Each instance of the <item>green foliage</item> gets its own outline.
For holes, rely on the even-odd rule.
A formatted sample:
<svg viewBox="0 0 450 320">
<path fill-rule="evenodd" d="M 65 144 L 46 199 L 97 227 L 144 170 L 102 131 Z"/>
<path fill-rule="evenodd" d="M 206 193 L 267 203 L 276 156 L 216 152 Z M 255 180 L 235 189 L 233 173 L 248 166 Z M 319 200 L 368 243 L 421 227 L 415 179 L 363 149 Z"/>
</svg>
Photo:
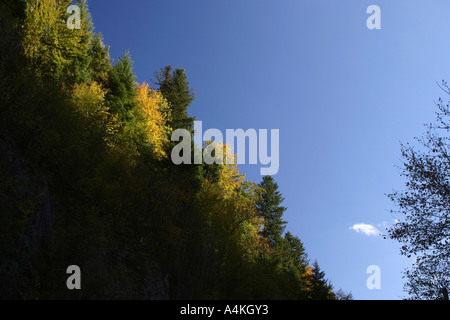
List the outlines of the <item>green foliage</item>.
<svg viewBox="0 0 450 320">
<path fill-rule="evenodd" d="M 105 46 L 103 42 L 103 37 L 101 33 L 99 33 L 92 37 L 88 50 L 88 55 L 90 58 L 89 67 L 88 69 L 91 74 L 91 79 L 96 82 L 106 86 L 108 78 L 109 73 L 111 68 L 111 61 L 109 53 L 109 47 Z"/>
<path fill-rule="evenodd" d="M 136 97 L 136 85 L 135 81 L 136 77 L 133 72 L 133 64 L 129 52 L 126 52 L 109 71 L 106 87 L 107 91 L 106 99 L 106 103 L 109 109 L 110 113 L 118 115 L 120 121 L 130 120 L 132 117 L 132 110 L 137 106 Z"/>
<path fill-rule="evenodd" d="M 265 225 L 261 235 L 267 238 L 272 245 L 275 245 L 281 237 L 285 227 L 286 222 L 282 220 L 282 216 L 286 209 L 286 208 L 280 205 L 284 199 L 278 189 L 278 185 L 271 176 L 265 176 L 260 184 L 261 187 L 264 191 L 260 200 L 258 201 L 257 206 L 259 214 L 265 219 Z"/>
<path fill-rule="evenodd" d="M 81 29 L 74 29 L 72 30 L 67 27 L 67 20 L 70 16 L 66 11 L 72 2 L 69 0 L 32 0 L 28 2 L 26 10 L 26 16 L 23 27 L 23 49 L 29 61 L 29 69 L 39 77 L 44 82 L 52 81 L 67 86 L 87 80 L 87 68 L 89 64 L 89 57 L 87 53 L 92 34 L 92 26 L 85 2 L 81 0 L 77 2 L 81 9 Z"/>
<path fill-rule="evenodd" d="M 245 180 L 235 165 L 174 165 L 168 157 L 169 134 L 173 128 L 192 128 L 192 119 L 186 113 L 194 98 L 184 70 L 167 67 L 158 76 L 160 91 L 136 84 L 132 61 L 128 52 L 111 67 L 108 47 L 104 46 L 101 34 L 93 35 L 93 29 L 86 1 L 77 1 L 81 8 L 84 28 L 78 31 L 69 30 L 64 23 L 67 15 L 63 9 L 72 1 L 47 0 L 26 2 L 9 0 L 0 4 L 0 26 L 3 33 L 0 39 L 0 142 L 0 268 L 0 298 L 43 299 L 141 299 L 152 286 L 147 274 L 159 264 L 170 277 L 170 297 L 192 299 L 304 299 L 308 297 L 308 284 L 322 281 L 321 273 L 310 281 L 307 277 L 307 257 L 301 240 L 289 232 L 283 235 L 285 223 L 281 218 L 286 208 L 281 206 L 283 198 L 273 177 L 265 177 L 260 185 Z M 83 271 L 83 291 L 68 291 L 65 286 L 67 265 L 78 264 Z"/>
<path fill-rule="evenodd" d="M 298 237 L 293 235 L 288 231 L 278 247 L 279 249 L 280 265 L 282 269 L 292 272 L 298 280 L 305 273 L 307 264 L 307 255 L 302 242 Z"/>
<path fill-rule="evenodd" d="M 193 127 L 193 121 L 194 119 L 188 116 L 187 110 L 189 106 L 195 99 L 195 95 L 189 85 L 186 74 L 184 69 L 178 68 L 172 71 L 172 66 L 167 66 L 159 73 L 155 73 L 156 81 L 162 94 L 169 103 L 172 109 L 172 118 L 171 127 L 175 129 L 184 128 L 191 130 Z"/>
<path fill-rule="evenodd" d="M 317 259 L 313 264 L 311 269 L 311 273 L 308 280 L 307 287 L 308 295 L 308 299 L 313 300 L 335 300 L 335 295 L 332 291 L 333 287 L 325 277 L 325 273 L 321 269 L 317 261 Z"/>
</svg>

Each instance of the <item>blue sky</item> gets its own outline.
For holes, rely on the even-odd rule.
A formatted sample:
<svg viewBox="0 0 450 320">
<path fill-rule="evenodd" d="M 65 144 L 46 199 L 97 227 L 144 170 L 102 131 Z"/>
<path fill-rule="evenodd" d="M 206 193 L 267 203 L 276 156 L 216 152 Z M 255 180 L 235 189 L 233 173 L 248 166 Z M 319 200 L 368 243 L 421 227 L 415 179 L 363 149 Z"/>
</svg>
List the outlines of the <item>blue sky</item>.
<svg viewBox="0 0 450 320">
<path fill-rule="evenodd" d="M 397 166 L 401 165 L 400 142 L 410 142 L 425 132 L 424 124 L 434 120 L 434 101 L 445 95 L 435 83 L 450 79 L 450 43 L 447 39 L 450 27 L 448 23 L 449 1 L 315 0 L 151 0 L 90 0 L 89 5 L 97 32 L 102 32 L 106 44 L 111 46 L 111 55 L 115 60 L 129 50 L 135 63 L 135 72 L 139 82 L 151 82 L 153 73 L 166 65 L 184 68 L 197 98 L 188 112 L 203 122 L 203 128 L 234 129 L 280 129 L 280 170 L 275 177 L 285 198 L 287 229 L 301 238 L 312 261 L 316 258 L 335 288 L 351 291 L 355 299 L 396 299 L 404 297 L 402 272 L 411 262 L 399 255 L 399 244 L 350 229 L 356 224 L 368 224 L 383 232 L 384 225 L 393 223 L 394 219 L 387 211 L 393 206 L 385 194 L 403 186 Z M 381 30 L 370 30 L 366 27 L 367 7 L 374 4 L 381 8 Z M 368 290 L 366 268 L 371 265 L 379 265 L 381 272 L 381 290 Z M 260 182 L 259 165 L 243 165 L 240 170 L 252 181 Z"/>
</svg>

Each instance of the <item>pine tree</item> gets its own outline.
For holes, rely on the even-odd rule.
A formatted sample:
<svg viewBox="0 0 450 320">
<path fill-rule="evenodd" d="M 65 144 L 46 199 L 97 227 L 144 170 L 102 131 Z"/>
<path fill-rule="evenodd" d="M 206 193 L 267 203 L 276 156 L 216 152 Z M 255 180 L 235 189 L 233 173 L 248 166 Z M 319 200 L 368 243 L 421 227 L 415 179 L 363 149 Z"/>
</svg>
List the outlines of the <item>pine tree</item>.
<svg viewBox="0 0 450 320">
<path fill-rule="evenodd" d="M 156 84 L 158 84 L 161 92 L 171 107 L 172 120 L 171 127 L 175 129 L 184 128 L 192 131 L 194 118 L 188 116 L 187 110 L 190 105 L 195 99 L 195 95 L 189 85 L 186 74 L 184 69 L 178 68 L 172 71 L 172 66 L 167 66 L 159 73 L 155 73 L 156 80 Z"/>
<path fill-rule="evenodd" d="M 299 279 L 303 273 L 304 274 L 307 263 L 307 255 L 303 244 L 301 240 L 290 232 L 286 232 L 286 233 L 283 239 L 283 250 L 280 250 L 280 254 L 282 263 L 285 270 L 292 271 Z"/>
<path fill-rule="evenodd" d="M 279 240 L 281 238 L 284 231 L 286 222 L 282 220 L 282 216 L 287 208 L 280 205 L 284 200 L 284 199 L 278 189 L 278 184 L 274 180 L 272 176 L 265 176 L 259 185 L 263 189 L 261 198 L 256 204 L 258 212 L 265 219 L 265 226 L 261 234 L 268 239 L 271 245 L 275 245 Z"/>
<path fill-rule="evenodd" d="M 131 58 L 128 52 L 112 66 L 108 48 L 103 43 L 101 34 L 93 35 L 93 27 L 85 0 L 3 0 L 0 5 L 0 124 L 0 232 L 5 240 L 0 242 L 0 298 L 42 299 L 103 298 L 146 298 L 153 268 L 158 276 L 169 275 L 171 298 L 297 299 L 302 298 L 333 299 L 332 288 L 317 264 L 307 268 L 307 257 L 301 240 L 289 232 L 285 233 L 283 198 L 274 179 L 266 176 L 259 185 L 246 180 L 235 164 L 174 165 L 169 157 L 171 127 L 192 129 L 192 119 L 186 111 L 195 98 L 184 70 L 166 67 L 157 76 L 161 91 L 151 89 L 147 84 L 137 86 Z M 74 261 L 83 267 L 83 282 L 88 290 L 67 290 L 63 284 L 67 278 L 63 270 Z M 82 30 L 67 28 L 67 5 L 79 4 L 82 17 Z M 41 237 L 34 232 L 35 226 L 40 228 Z M 223 157 L 227 158 L 228 148 L 223 148 Z M 30 247 L 37 253 L 30 255 Z"/>
<path fill-rule="evenodd" d="M 331 300 L 335 299 L 335 295 L 332 291 L 333 287 L 325 277 L 325 273 L 320 268 L 317 260 L 316 259 L 311 268 L 311 273 L 309 278 L 307 282 L 308 282 L 307 288 L 308 292 L 308 298 L 311 300 Z"/>
<path fill-rule="evenodd" d="M 109 47 L 104 45 L 103 40 L 103 36 L 100 32 L 92 38 L 88 50 L 88 54 L 90 58 L 89 70 L 91 74 L 91 79 L 105 86 L 106 86 L 109 72 L 111 68 L 111 61 L 109 53 Z"/>
<path fill-rule="evenodd" d="M 80 53 L 73 56 L 69 59 L 70 63 L 63 75 L 65 83 L 69 85 L 78 84 L 85 82 L 90 82 L 92 74 L 89 69 L 91 60 L 91 56 L 89 54 L 89 49 L 93 34 L 93 28 L 94 30 L 92 19 L 88 7 L 87 0 L 76 0 L 72 2 L 80 8 L 81 26 L 80 30 L 73 29 L 72 31 L 66 27 L 69 36 L 73 36 L 74 30 L 79 34 L 77 47 L 81 49 Z M 68 20 L 69 13 L 65 12 L 66 13 L 64 22 Z M 63 10 L 67 10 L 67 7 L 62 7 Z"/>
<path fill-rule="evenodd" d="M 136 98 L 137 94 L 136 90 L 135 75 L 133 72 L 133 63 L 131 58 L 129 52 L 126 52 L 109 71 L 108 79 L 106 87 L 108 91 L 106 98 L 106 103 L 111 114 L 117 114 L 119 121 L 130 120 L 132 117 L 132 110 L 136 107 L 137 103 Z"/>
</svg>

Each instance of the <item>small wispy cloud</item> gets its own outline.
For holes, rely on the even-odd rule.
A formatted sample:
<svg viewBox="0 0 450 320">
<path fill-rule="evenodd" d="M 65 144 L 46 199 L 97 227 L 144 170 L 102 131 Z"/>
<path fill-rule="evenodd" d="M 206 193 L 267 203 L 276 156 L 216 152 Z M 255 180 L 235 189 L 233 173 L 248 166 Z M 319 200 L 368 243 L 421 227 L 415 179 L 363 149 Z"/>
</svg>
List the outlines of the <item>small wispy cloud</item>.
<svg viewBox="0 0 450 320">
<path fill-rule="evenodd" d="M 375 226 L 368 224 L 362 223 L 358 223 L 349 228 L 351 229 L 349 230 L 353 230 L 359 233 L 363 233 L 369 236 L 377 236 L 381 235 L 381 233 Z"/>
</svg>

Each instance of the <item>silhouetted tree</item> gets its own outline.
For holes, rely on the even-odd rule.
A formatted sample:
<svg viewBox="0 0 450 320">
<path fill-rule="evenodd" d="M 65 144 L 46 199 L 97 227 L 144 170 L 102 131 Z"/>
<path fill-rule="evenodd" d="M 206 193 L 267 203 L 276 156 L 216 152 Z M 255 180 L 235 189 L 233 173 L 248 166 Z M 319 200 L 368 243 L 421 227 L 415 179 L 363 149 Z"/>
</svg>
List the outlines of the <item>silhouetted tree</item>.
<svg viewBox="0 0 450 320">
<path fill-rule="evenodd" d="M 402 244 L 401 253 L 408 257 L 415 256 L 415 261 L 411 269 L 405 272 L 407 281 L 405 287 L 408 293 L 415 299 L 443 299 L 450 285 L 450 265 L 449 261 L 450 251 L 450 205 L 450 137 L 447 133 L 450 129 L 450 106 L 440 98 L 436 104 L 438 108 L 436 124 L 429 124 L 425 137 L 416 139 L 422 148 L 419 150 L 408 144 L 402 146 L 403 166 L 401 174 L 406 178 L 405 191 L 396 191 L 388 195 L 399 209 L 391 212 L 401 214 L 396 223 L 388 230 L 390 238 L 397 240 Z M 443 80 L 441 87 L 446 93 L 450 95 L 450 89 Z"/>
<path fill-rule="evenodd" d="M 333 289 L 331 283 L 325 278 L 325 274 L 320 268 L 317 260 L 316 259 L 312 266 L 312 275 L 309 280 L 308 287 L 309 294 L 308 299 L 313 300 L 335 300 L 335 295 L 332 290 Z"/>
<path fill-rule="evenodd" d="M 286 222 L 282 220 L 282 216 L 287 208 L 281 205 L 284 199 L 278 189 L 278 185 L 275 181 L 272 176 L 265 176 L 260 184 L 259 184 L 262 189 L 262 196 L 256 205 L 259 213 L 265 220 L 265 225 L 262 231 L 262 235 L 267 238 L 272 245 L 275 245 L 282 236 Z"/>
<path fill-rule="evenodd" d="M 164 97 L 169 103 L 171 107 L 172 121 L 170 125 L 173 129 L 185 128 L 189 130 L 193 129 L 193 122 L 194 118 L 188 116 L 187 110 L 190 105 L 195 99 L 195 95 L 189 85 L 186 74 L 184 69 L 177 68 L 173 71 L 172 66 L 167 66 L 158 73 L 155 73 L 156 83 Z"/>
<path fill-rule="evenodd" d="M 341 289 L 340 289 L 335 292 L 335 299 L 338 300 L 353 300 L 353 296 L 351 292 L 346 292 Z"/>
</svg>

